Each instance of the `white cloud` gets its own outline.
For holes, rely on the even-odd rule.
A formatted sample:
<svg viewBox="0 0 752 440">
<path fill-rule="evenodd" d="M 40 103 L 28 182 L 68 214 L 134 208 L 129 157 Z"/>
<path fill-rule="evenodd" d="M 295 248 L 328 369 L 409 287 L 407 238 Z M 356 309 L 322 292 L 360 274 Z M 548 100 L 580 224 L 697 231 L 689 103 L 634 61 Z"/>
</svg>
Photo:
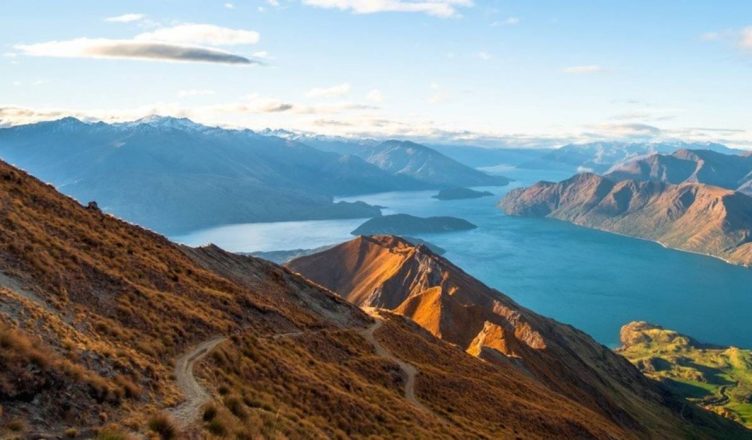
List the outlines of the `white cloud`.
<svg viewBox="0 0 752 440">
<path fill-rule="evenodd" d="M 384 98 L 383 94 L 382 93 L 379 89 L 372 89 L 366 94 L 366 98 L 367 100 L 375 103 L 379 103 L 383 102 Z"/>
<path fill-rule="evenodd" d="M 227 28 L 214 25 L 185 23 L 171 27 L 163 28 L 137 35 L 134 39 L 145 41 L 155 41 L 178 44 L 188 44 L 222 46 L 250 44 L 254 44 L 258 42 L 260 38 L 259 33 L 254 31 Z"/>
<path fill-rule="evenodd" d="M 705 32 L 700 36 L 701 40 L 706 41 L 717 41 L 723 38 L 722 34 L 718 32 Z"/>
<path fill-rule="evenodd" d="M 578 66 L 572 66 L 562 69 L 563 72 L 569 74 L 588 74 L 601 73 L 605 71 L 603 67 L 599 65 L 582 65 Z"/>
<path fill-rule="evenodd" d="M 237 64 L 259 64 L 257 61 L 207 46 L 226 46 L 258 43 L 259 33 L 254 31 L 226 28 L 213 25 L 188 23 L 154 30 L 136 35 L 134 38 L 125 40 L 81 38 L 71 40 L 53 41 L 31 44 L 18 44 L 14 48 L 27 55 L 38 56 L 76 58 L 128 58 L 146 60 L 175 61 L 192 61 Z"/>
<path fill-rule="evenodd" d="M 178 97 L 183 98 L 187 97 L 204 96 L 210 96 L 215 94 L 215 90 L 203 89 L 188 89 L 186 90 L 180 90 L 178 93 Z"/>
<path fill-rule="evenodd" d="M 54 41 L 32 44 L 21 44 L 13 47 L 26 55 L 34 56 L 72 58 L 97 58 L 134 59 L 154 61 L 180 61 L 221 63 L 232 64 L 256 64 L 257 62 L 241 56 L 215 49 L 146 41 L 78 38 L 73 40 Z"/>
<path fill-rule="evenodd" d="M 348 10 L 358 14 L 369 14 L 383 12 L 406 12 L 423 13 L 434 16 L 441 17 L 449 17 L 457 15 L 457 8 L 462 7 L 469 7 L 473 5 L 472 0 L 303 0 L 304 4 L 315 7 L 344 10 Z"/>
<path fill-rule="evenodd" d="M 739 43 L 742 48 L 748 50 L 752 50 L 752 27 L 748 27 L 741 31 L 741 38 Z"/>
<path fill-rule="evenodd" d="M 503 20 L 499 21 L 494 21 L 491 25 L 495 27 L 500 26 L 515 26 L 519 24 L 521 20 L 517 17 L 510 16 Z"/>
<path fill-rule="evenodd" d="M 224 4 L 224 7 L 228 9 L 235 9 L 235 5 L 233 3 L 229 3 L 229 2 Z"/>
<path fill-rule="evenodd" d="M 253 57 L 263 59 L 270 58 L 270 56 L 268 52 L 266 51 L 255 51 L 257 52 L 253 52 L 252 55 Z"/>
<path fill-rule="evenodd" d="M 140 21 L 145 18 L 145 14 L 133 13 L 128 13 L 122 15 L 110 17 L 105 18 L 105 21 L 109 22 L 124 23 L 130 23 Z"/>
<path fill-rule="evenodd" d="M 278 7 L 279 5 L 279 1 L 277 0 L 266 0 L 267 4 L 268 4 L 273 7 Z"/>
<path fill-rule="evenodd" d="M 488 61 L 492 59 L 492 55 L 484 51 L 481 51 L 476 54 L 477 58 L 478 58 L 484 61 Z"/>
<path fill-rule="evenodd" d="M 351 88 L 350 83 L 343 83 L 331 87 L 321 88 L 314 88 L 310 90 L 305 95 L 310 98 L 328 98 L 344 96 L 350 92 Z"/>
</svg>

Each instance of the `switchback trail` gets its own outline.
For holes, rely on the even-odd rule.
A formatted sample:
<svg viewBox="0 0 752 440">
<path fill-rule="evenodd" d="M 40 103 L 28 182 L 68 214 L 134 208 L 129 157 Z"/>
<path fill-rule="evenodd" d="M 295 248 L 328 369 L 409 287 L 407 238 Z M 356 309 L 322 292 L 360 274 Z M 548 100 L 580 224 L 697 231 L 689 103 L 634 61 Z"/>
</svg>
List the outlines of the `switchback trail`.
<svg viewBox="0 0 752 440">
<path fill-rule="evenodd" d="M 405 398 L 414 405 L 420 409 L 436 417 L 445 422 L 443 418 L 433 413 L 434 412 L 417 400 L 415 396 L 415 379 L 418 373 L 417 369 L 412 365 L 403 361 L 395 356 L 376 339 L 375 333 L 383 324 L 383 320 L 374 309 L 369 308 L 364 311 L 374 318 L 376 322 L 360 333 L 374 348 L 377 355 L 397 364 L 403 372 L 406 378 L 404 393 Z"/>
<path fill-rule="evenodd" d="M 201 342 L 179 357 L 176 362 L 175 372 L 176 382 L 178 387 L 184 395 L 186 399 L 183 403 L 171 410 L 170 414 L 181 427 L 185 427 L 191 424 L 198 416 L 201 408 L 210 398 L 209 394 L 197 381 L 194 375 L 194 368 L 195 364 L 207 355 L 219 344 L 228 338 L 220 336 Z"/>
</svg>

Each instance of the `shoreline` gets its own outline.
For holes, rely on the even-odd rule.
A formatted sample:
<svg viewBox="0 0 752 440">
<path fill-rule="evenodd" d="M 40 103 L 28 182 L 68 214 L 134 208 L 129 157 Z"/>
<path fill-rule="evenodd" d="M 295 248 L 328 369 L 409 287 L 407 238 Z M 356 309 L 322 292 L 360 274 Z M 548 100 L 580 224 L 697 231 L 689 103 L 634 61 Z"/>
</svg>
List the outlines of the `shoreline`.
<svg viewBox="0 0 752 440">
<path fill-rule="evenodd" d="M 674 247 L 668 245 L 660 240 L 637 236 L 601 228 L 593 227 L 552 217 L 545 217 L 561 221 L 562 221 L 581 227 L 624 237 L 648 242 L 656 244 L 665 249 L 672 250 L 695 255 L 712 258 L 733 266 L 741 267 L 747 269 L 752 269 L 752 265 L 733 261 L 720 256 L 707 253 Z"/>
</svg>

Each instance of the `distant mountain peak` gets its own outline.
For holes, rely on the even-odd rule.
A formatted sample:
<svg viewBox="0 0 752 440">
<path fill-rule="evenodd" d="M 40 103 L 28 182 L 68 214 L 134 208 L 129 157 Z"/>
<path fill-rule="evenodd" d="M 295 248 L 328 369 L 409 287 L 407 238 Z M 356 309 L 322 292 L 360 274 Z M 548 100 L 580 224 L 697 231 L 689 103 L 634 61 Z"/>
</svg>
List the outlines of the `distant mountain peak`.
<svg viewBox="0 0 752 440">
<path fill-rule="evenodd" d="M 165 116 L 154 114 L 136 120 L 131 122 L 127 122 L 121 125 L 133 127 L 146 125 L 156 128 L 163 128 L 189 130 L 210 128 L 208 126 L 197 123 L 188 118 L 182 117 Z"/>
</svg>

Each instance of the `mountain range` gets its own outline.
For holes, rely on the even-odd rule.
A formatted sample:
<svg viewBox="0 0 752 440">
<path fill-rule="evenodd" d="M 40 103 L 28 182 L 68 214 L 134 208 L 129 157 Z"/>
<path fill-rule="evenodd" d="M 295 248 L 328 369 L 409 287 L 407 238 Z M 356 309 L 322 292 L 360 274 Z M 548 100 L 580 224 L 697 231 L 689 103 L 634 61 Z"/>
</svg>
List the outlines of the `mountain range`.
<svg viewBox="0 0 752 440">
<path fill-rule="evenodd" d="M 334 197 L 396 190 L 439 189 L 456 185 L 503 184 L 507 179 L 487 175 L 453 161 L 426 147 L 412 145 L 408 148 L 395 147 L 394 142 L 375 145 L 369 150 L 380 167 L 352 154 L 345 155 L 322 151 L 296 141 L 273 136 L 261 135 L 249 130 L 232 130 L 203 126 L 186 119 L 151 117 L 130 123 L 85 123 L 73 118 L 0 129 L 0 154 L 4 159 L 50 183 L 81 202 L 96 201 L 101 208 L 122 218 L 165 233 L 177 234 L 211 226 L 234 223 L 335 218 L 367 218 L 379 215 L 379 208 L 360 203 L 335 202 Z"/>
<path fill-rule="evenodd" d="M 662 154 L 670 154 L 677 150 L 684 149 L 702 149 L 731 154 L 738 151 L 721 144 L 702 142 L 663 141 L 659 142 L 632 142 L 602 141 L 589 143 L 569 144 L 546 152 L 538 157 L 523 162 L 517 165 L 521 168 L 559 170 L 563 171 L 605 173 L 611 168 L 623 162 L 657 153 Z"/>
<path fill-rule="evenodd" d="M 500 203 L 500 207 L 509 215 L 556 218 L 584 226 L 657 241 L 668 247 L 715 256 L 736 264 L 752 265 L 752 198 L 740 192 L 700 183 L 685 182 L 676 185 L 659 181 L 615 180 L 590 173 L 582 173 L 559 183 L 541 182 L 527 188 L 519 188 L 509 192 Z"/>
<path fill-rule="evenodd" d="M 752 154 L 725 154 L 709 150 L 692 150 L 682 149 L 669 154 L 656 154 L 620 164 L 608 172 L 605 176 L 613 180 L 624 180 L 629 179 L 647 181 L 658 181 L 676 184 L 687 182 L 701 183 L 744 192 L 752 195 Z"/>
<path fill-rule="evenodd" d="M 440 189 L 456 186 L 491 186 L 506 185 L 510 180 L 502 176 L 490 176 L 474 168 L 498 164 L 496 157 L 508 157 L 513 151 L 506 149 L 493 149 L 481 157 L 480 148 L 466 147 L 467 151 L 458 158 L 453 157 L 456 149 L 447 148 L 448 154 L 443 154 L 444 148 L 436 145 L 428 146 L 409 141 L 389 140 L 383 142 L 373 139 L 354 139 L 328 136 L 295 134 L 290 132 L 268 131 L 284 137 L 296 140 L 321 150 L 346 155 L 358 156 L 382 169 L 398 175 L 409 176 L 440 187 Z"/>
<path fill-rule="evenodd" d="M 187 438 L 618 438 L 746 438 L 749 432 L 738 425 L 675 399 L 638 373 L 634 367 L 578 331 L 525 310 L 495 292 L 491 292 L 441 258 L 397 238 L 359 239 L 338 248 L 337 254 L 354 248 L 359 258 L 327 262 L 329 279 L 352 279 L 375 286 L 360 268 L 395 268 L 397 277 L 373 273 L 383 284 L 384 299 L 398 300 L 398 285 L 429 288 L 435 298 L 455 304 L 450 309 L 419 307 L 438 316 L 415 316 L 421 322 L 441 322 L 465 309 L 485 321 L 457 322 L 458 329 L 488 327 L 488 333 L 473 338 L 482 352 L 491 347 L 504 362 L 483 362 L 472 355 L 406 319 L 402 310 L 365 312 L 324 287 L 282 267 L 255 258 L 228 253 L 214 246 L 191 248 L 177 245 L 155 233 L 112 217 L 91 204 L 86 207 L 22 171 L 0 162 L 0 393 L 0 435 L 16 438 L 86 438 L 117 439 L 130 437 Z M 417 269 L 414 277 L 400 268 L 400 262 Z"/>
</svg>

